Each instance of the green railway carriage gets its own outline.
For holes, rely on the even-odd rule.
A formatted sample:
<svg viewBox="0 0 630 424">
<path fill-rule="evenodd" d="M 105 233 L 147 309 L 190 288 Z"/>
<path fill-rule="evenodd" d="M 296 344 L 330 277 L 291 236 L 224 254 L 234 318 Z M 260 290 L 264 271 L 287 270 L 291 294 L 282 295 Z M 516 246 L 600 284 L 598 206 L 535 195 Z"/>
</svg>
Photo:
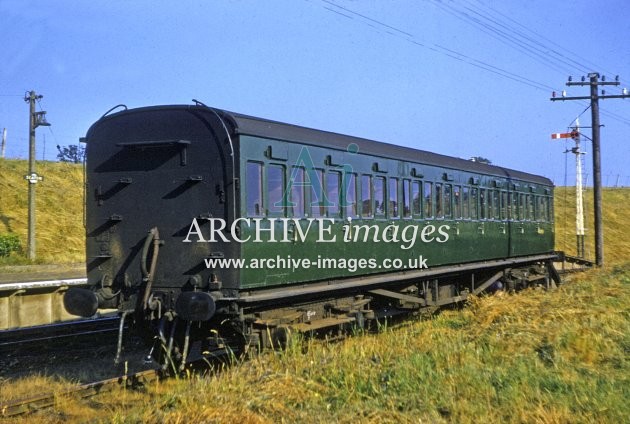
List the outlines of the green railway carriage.
<svg viewBox="0 0 630 424">
<path fill-rule="evenodd" d="M 248 189 L 241 191 L 241 217 L 266 219 L 276 217 L 274 238 L 282 239 L 284 219 L 291 218 L 291 225 L 309 229 L 308 238 L 297 238 L 298 231 L 293 228 L 291 243 L 266 243 L 248 242 L 241 245 L 243 257 L 269 258 L 286 257 L 313 260 L 316 256 L 353 259 L 374 258 L 377 264 L 374 268 L 361 269 L 359 273 L 383 273 L 382 263 L 385 258 L 398 258 L 406 266 L 421 254 L 429 267 L 552 252 L 554 241 L 551 181 L 544 178 L 502 168 L 340 135 L 290 127 L 291 133 L 278 123 L 273 130 L 270 125 L 248 128 L 240 138 L 240 177 Z M 258 287 L 356 275 L 357 271 L 331 268 L 315 271 L 311 269 L 281 270 L 244 269 L 241 276 L 241 287 Z M 320 238 L 317 218 L 330 218 L 330 240 L 336 235 L 335 242 L 323 243 Z M 251 239 L 255 239 L 254 230 L 247 228 L 243 232 Z M 436 229 L 423 239 L 422 230 Z M 404 228 L 408 228 L 406 241 L 402 239 Z M 413 226 L 418 229 L 412 244 Z"/>
<path fill-rule="evenodd" d="M 240 335 L 258 340 L 265 337 L 260 328 L 309 326 L 315 315 L 327 324 L 375 318 L 378 303 L 387 304 L 387 310 L 433 306 L 459 301 L 501 282 L 514 285 L 558 279 L 550 262 L 554 259 L 553 184 L 545 177 L 423 151 L 256 118 L 211 108 L 198 102 L 191 106 L 160 106 L 126 110 L 101 117 L 87 132 L 86 233 L 88 283 L 92 289 L 71 289 L 65 296 L 66 309 L 73 314 L 90 316 L 99 308 L 117 308 L 122 312 L 138 311 L 149 320 L 201 321 L 210 328 L 230 321 Z M 333 310 L 345 311 L 341 318 Z"/>
</svg>

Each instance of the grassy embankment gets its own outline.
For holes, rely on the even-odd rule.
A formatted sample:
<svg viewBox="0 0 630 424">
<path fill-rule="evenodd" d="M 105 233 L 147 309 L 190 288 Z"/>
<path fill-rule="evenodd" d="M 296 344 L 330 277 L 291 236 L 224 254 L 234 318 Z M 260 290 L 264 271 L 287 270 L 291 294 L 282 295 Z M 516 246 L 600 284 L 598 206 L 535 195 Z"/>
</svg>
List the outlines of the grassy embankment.
<svg viewBox="0 0 630 424">
<path fill-rule="evenodd" d="M 46 178 L 37 185 L 37 228 L 36 241 L 38 262 L 55 264 L 78 262 L 84 262 L 84 248 L 82 170 L 81 165 L 53 162 L 37 162 L 38 173 Z M 24 160 L 0 160 L 0 234 L 14 233 L 18 235 L 24 251 L 27 245 L 27 225 L 28 185 L 24 178 L 28 170 L 28 162 Z M 557 227 L 556 240 L 556 248 L 571 254 L 576 254 L 575 229 L 575 191 L 571 188 L 558 187 L 556 193 L 555 214 Z M 624 238 L 623 234 L 628 216 L 624 206 L 628 204 L 630 189 L 604 189 L 603 196 L 605 208 L 604 232 L 607 240 L 620 240 Z M 593 217 L 593 202 L 592 189 L 587 189 L 584 195 L 585 222 L 587 227 L 586 246 L 587 255 L 593 256 L 594 240 L 592 227 Z M 621 261 L 628 257 L 628 253 L 618 249 L 612 244 L 605 249 L 606 260 L 612 263 Z M 10 259 L 0 259 L 0 265 L 27 263 L 23 255 L 13 255 Z"/>
<path fill-rule="evenodd" d="M 478 298 L 462 310 L 444 311 L 433 319 L 411 322 L 395 328 L 386 328 L 379 334 L 354 337 L 342 343 L 296 342 L 285 352 L 270 354 L 228 368 L 213 376 L 171 381 L 146 388 L 146 393 L 124 391 L 97 397 L 86 403 L 60 397 L 56 409 L 37 416 L 39 422 L 349 422 L 611 422 L 625 422 L 630 414 L 630 280 L 630 239 L 623 232 L 630 219 L 630 189 L 604 191 L 607 267 L 575 276 L 559 289 L 551 292 L 529 290 L 517 294 Z M 3 382 L 0 399 L 14 398 L 67 384 L 46 377 L 19 382 Z M 564 196 L 560 188 L 556 205 L 557 238 L 559 249 L 565 233 L 572 234 L 573 219 L 563 219 Z M 574 245 L 574 236 L 567 236 L 567 251 Z"/>
<path fill-rule="evenodd" d="M 82 186 L 83 176 L 82 165 L 53 162 L 37 162 L 37 173 L 45 178 L 36 186 L 36 243 L 37 263 L 54 264 L 84 262 L 83 191 Z M 18 234 L 22 248 L 22 254 L 13 254 L 8 258 L 0 258 L 0 265 L 19 265 L 30 263 L 25 257 L 27 246 L 28 210 L 28 184 L 24 177 L 28 172 L 28 161 L 22 160 L 0 159 L 0 234 Z"/>
<path fill-rule="evenodd" d="M 604 253 L 605 262 L 613 264 L 630 260 L 630 239 L 627 233 L 628 225 L 630 225 L 630 188 L 604 188 L 602 193 L 603 201 Z M 556 249 L 564 251 L 575 256 L 577 252 L 575 229 L 575 188 L 557 187 L 555 193 Z M 590 187 L 584 191 L 583 199 L 584 207 L 584 221 L 586 230 L 585 241 L 585 252 L 588 259 L 594 260 L 594 226 L 593 191 Z"/>
</svg>

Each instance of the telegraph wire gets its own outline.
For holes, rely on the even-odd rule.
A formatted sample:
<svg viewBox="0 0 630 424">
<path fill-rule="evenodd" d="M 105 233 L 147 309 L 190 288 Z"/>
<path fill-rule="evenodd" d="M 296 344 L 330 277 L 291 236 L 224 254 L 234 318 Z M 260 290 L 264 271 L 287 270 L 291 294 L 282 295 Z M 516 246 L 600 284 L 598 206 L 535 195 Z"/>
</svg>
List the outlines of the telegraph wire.
<svg viewBox="0 0 630 424">
<path fill-rule="evenodd" d="M 513 32 L 531 43 L 541 46 L 544 50 L 534 47 L 536 56 L 547 59 L 539 62 L 548 67 L 558 70 L 558 66 L 550 63 L 551 60 L 570 66 L 574 69 L 562 69 L 570 74 L 575 69 L 582 73 L 588 73 L 589 71 L 583 64 L 567 57 L 563 54 L 511 27 L 468 7 L 463 8 L 494 24 Z M 462 20 L 466 19 L 474 24 L 482 26 L 481 31 L 491 36 L 484 28 L 488 29 L 513 43 L 515 48 L 522 51 L 522 48 L 529 48 L 521 40 L 489 25 L 483 23 L 464 12 L 444 3 L 440 0 L 433 0 L 442 10 Z M 623 116 L 607 110 L 600 109 L 603 115 L 607 116 L 624 124 L 630 125 L 630 119 Z M 545 38 L 535 33 L 513 19 L 493 9 L 492 10 L 543 39 Z M 475 7 L 469 0 L 465 0 L 471 7 Z M 455 14 L 460 14 L 465 17 L 463 19 Z M 445 10 L 446 6 L 451 10 Z M 558 44 L 552 42 L 554 45 L 559 46 Z M 597 65 L 590 63 L 597 68 Z M 553 56 L 548 54 L 553 52 Z M 526 53 L 530 58 L 532 56 Z M 588 61 L 582 58 L 586 63 Z"/>
<path fill-rule="evenodd" d="M 467 63 L 489 71 L 521 83 L 546 92 L 555 90 L 553 87 L 540 83 L 530 79 L 495 66 L 450 49 L 436 44 L 433 45 L 443 51 L 451 53 L 465 58 L 467 60 L 461 60 Z M 452 55 L 448 54 L 448 56 L 453 57 Z"/>
<path fill-rule="evenodd" d="M 530 28 L 507 15 L 489 6 L 486 8 L 493 13 L 498 15 L 512 22 L 526 31 L 555 46 L 580 59 L 583 63 L 574 60 L 555 50 L 550 49 L 553 53 L 563 57 L 569 61 L 574 63 L 579 67 L 587 65 L 591 66 L 593 69 L 582 68 L 585 69 L 579 72 L 587 73 L 594 69 L 601 69 L 611 75 L 615 74 L 607 70 L 603 70 L 600 66 L 583 57 L 548 38 L 530 29 Z M 543 44 L 539 43 L 542 47 L 548 47 Z M 470 4 L 470 0 L 464 0 Z M 477 3 L 482 4 L 479 0 L 477 0 Z"/>
<path fill-rule="evenodd" d="M 511 26 L 485 14 L 473 5 L 471 1 L 465 0 L 471 7 L 465 7 L 465 9 L 498 26 L 504 28 L 508 31 L 512 32 L 529 43 L 540 47 L 531 47 L 537 50 L 547 58 L 549 58 L 549 53 L 552 53 L 558 57 L 552 58 L 566 65 L 578 69 L 583 73 L 588 73 L 590 70 L 582 63 L 572 59 L 566 56 L 562 53 L 552 48 L 529 36 L 523 32 Z M 506 17 L 511 21 L 524 28 L 541 38 L 546 39 L 511 18 Z M 556 45 L 562 49 L 564 48 L 554 43 Z M 519 38 L 513 37 L 517 40 Z M 518 41 L 517 42 L 522 43 L 522 41 Z"/>
<path fill-rule="evenodd" d="M 380 21 L 361 14 L 359 13 L 328 0 L 320 0 L 323 2 L 362 18 L 382 26 L 390 29 L 396 32 L 409 37 L 413 37 L 413 35 L 409 33 L 392 26 Z"/>
<path fill-rule="evenodd" d="M 533 59 L 544 66 L 551 68 L 563 74 L 570 74 L 571 70 L 550 61 L 548 56 L 538 48 L 528 45 L 514 36 L 509 34 L 504 31 L 471 16 L 465 12 L 461 11 L 450 5 L 446 4 L 439 0 L 434 0 L 435 5 L 444 12 L 476 28 L 480 31 L 497 40 L 517 50 L 527 56 Z"/>
<path fill-rule="evenodd" d="M 325 7 L 323 8 L 339 15 L 352 20 L 353 18 L 350 16 L 340 12 L 331 8 L 323 6 Z"/>
<path fill-rule="evenodd" d="M 415 45 L 443 55 L 500 76 L 545 92 L 554 91 L 563 91 L 546 84 L 535 81 L 515 73 L 498 67 L 451 49 L 436 44 L 422 43 L 416 40 L 413 34 L 376 19 L 370 17 L 343 6 L 337 4 L 329 0 L 321 0 L 321 2 L 344 11 L 345 13 L 340 13 L 326 6 L 321 6 L 326 10 L 353 20 L 355 16 L 362 19 L 362 23 L 378 31 L 378 28 L 366 21 L 373 23 L 384 29 L 388 34 L 399 38 L 405 41 Z M 630 125 L 630 120 L 622 116 L 609 111 L 601 110 L 603 114 L 624 124 Z"/>
<path fill-rule="evenodd" d="M 321 0 L 322 2 L 342 10 L 352 15 L 376 24 L 385 29 L 387 33 L 410 43 L 463 62 L 522 84 L 547 92 L 557 90 L 556 88 L 535 81 L 510 71 L 498 67 L 456 51 L 436 44 L 426 44 L 416 41 L 414 35 L 410 33 L 378 20 L 369 17 L 342 6 L 336 4 L 328 0 Z M 330 8 L 323 6 L 325 10 L 332 11 Z M 374 28 L 371 24 L 364 23 Z M 348 17 L 345 13 L 341 15 Z M 390 30 L 395 31 L 393 34 Z"/>
<path fill-rule="evenodd" d="M 630 126 L 630 119 L 626 118 L 621 115 L 615 113 L 608 110 L 604 109 L 600 106 L 600 112 L 601 114 L 618 121 L 619 122 Z"/>
<path fill-rule="evenodd" d="M 601 114 L 619 122 L 619 123 L 630 126 L 630 119 L 618 114 L 605 109 L 600 105 L 599 109 Z M 585 100 L 580 100 L 577 102 L 588 106 L 586 110 L 590 107 L 590 103 Z"/>
<path fill-rule="evenodd" d="M 591 104 L 589 103 L 588 103 L 586 108 L 570 122 L 567 126 L 568 128 L 572 127 L 572 124 L 576 122 L 583 114 L 591 108 Z M 565 145 L 567 144 L 567 140 L 565 140 Z"/>
</svg>

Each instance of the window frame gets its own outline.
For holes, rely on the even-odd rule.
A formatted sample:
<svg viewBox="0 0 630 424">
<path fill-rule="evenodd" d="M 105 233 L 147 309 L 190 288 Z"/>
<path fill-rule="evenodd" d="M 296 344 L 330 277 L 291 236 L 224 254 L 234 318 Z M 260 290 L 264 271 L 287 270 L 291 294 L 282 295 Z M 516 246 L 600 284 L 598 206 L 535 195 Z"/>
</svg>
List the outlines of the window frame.
<svg viewBox="0 0 630 424">
<path fill-rule="evenodd" d="M 281 205 L 281 211 L 271 209 L 271 207 L 277 203 L 286 201 L 286 190 L 287 186 L 286 181 L 287 180 L 286 173 L 286 164 L 268 163 L 265 167 L 266 171 L 265 173 L 266 177 L 265 188 L 266 197 L 265 208 L 266 216 L 277 217 L 286 217 L 287 213 L 287 205 Z M 281 170 L 281 182 L 280 186 L 281 188 L 280 199 L 277 201 L 272 200 L 270 186 L 270 172 L 275 169 Z"/>
<path fill-rule="evenodd" d="M 265 169 L 264 162 L 248 160 L 245 166 L 245 194 L 244 215 L 248 217 L 265 217 L 264 191 L 265 184 L 264 179 Z M 249 205 L 250 207 L 250 194 L 252 191 L 250 188 L 250 178 L 251 174 L 250 165 L 258 165 L 258 195 L 259 201 L 258 205 L 259 213 L 250 214 Z"/>
<path fill-rule="evenodd" d="M 363 219 L 373 219 L 375 215 L 374 212 L 374 201 L 373 180 L 373 176 L 370 174 L 361 174 L 361 185 L 360 189 L 361 199 L 361 208 L 360 217 Z M 364 196 L 366 193 L 370 196 L 366 200 Z M 365 213 L 366 207 L 369 209 L 368 214 Z M 367 187 L 365 187 L 365 184 L 367 180 Z M 367 200 L 368 202 L 366 205 L 365 201 Z"/>
</svg>

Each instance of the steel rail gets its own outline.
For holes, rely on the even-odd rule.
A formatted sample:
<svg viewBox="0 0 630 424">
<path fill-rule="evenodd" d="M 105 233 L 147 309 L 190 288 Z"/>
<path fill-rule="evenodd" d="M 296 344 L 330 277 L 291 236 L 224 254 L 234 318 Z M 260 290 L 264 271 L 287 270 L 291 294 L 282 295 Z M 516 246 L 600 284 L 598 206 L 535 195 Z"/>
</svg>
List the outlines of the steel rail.
<svg viewBox="0 0 630 424">
<path fill-rule="evenodd" d="M 0 349 L 12 346 L 57 339 L 80 336 L 91 335 L 118 331 L 119 316 L 103 316 L 91 319 L 83 319 L 29 327 L 21 327 L 5 330 L 0 330 Z"/>
<path fill-rule="evenodd" d="M 34 412 L 38 410 L 51 407 L 55 405 L 55 400 L 62 396 L 69 396 L 76 395 L 82 398 L 90 397 L 104 392 L 113 390 L 116 386 L 123 386 L 127 388 L 134 388 L 153 381 L 161 377 L 159 370 L 154 369 L 132 373 L 119 376 L 99 381 L 68 388 L 57 392 L 42 394 L 31 397 L 8 402 L 0 404 L 0 417 L 13 417 Z"/>
<path fill-rule="evenodd" d="M 133 389 L 137 388 L 157 380 L 165 379 L 173 376 L 156 367 L 151 369 L 125 374 L 115 377 L 71 387 L 52 392 L 35 395 L 30 397 L 7 401 L 0 403 L 0 418 L 5 418 L 28 414 L 47 408 L 54 407 L 59 397 L 77 396 L 81 398 L 86 398 L 104 393 L 112 390 L 119 386 L 126 388 Z M 219 360 L 234 353 L 239 354 L 239 350 L 235 349 L 231 351 L 222 348 L 205 354 L 204 358 L 188 363 L 191 366 L 207 366 L 208 360 L 212 361 Z"/>
</svg>

